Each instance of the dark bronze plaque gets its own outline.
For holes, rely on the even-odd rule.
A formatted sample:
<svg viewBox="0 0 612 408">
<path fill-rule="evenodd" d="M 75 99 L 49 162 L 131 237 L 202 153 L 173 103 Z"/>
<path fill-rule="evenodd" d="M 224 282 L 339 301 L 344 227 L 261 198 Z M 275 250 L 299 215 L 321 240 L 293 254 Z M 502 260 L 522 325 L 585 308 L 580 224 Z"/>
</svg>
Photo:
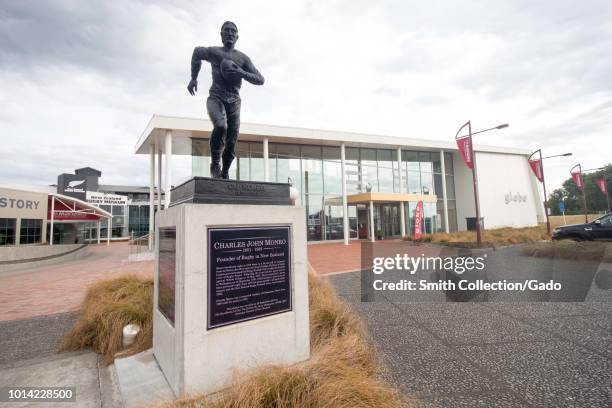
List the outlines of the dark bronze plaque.
<svg viewBox="0 0 612 408">
<path fill-rule="evenodd" d="M 159 266 L 158 291 L 158 309 L 174 327 L 175 315 L 175 293 L 176 271 L 176 230 L 173 226 L 172 228 L 159 228 L 159 252 L 158 256 Z"/>
<path fill-rule="evenodd" d="M 244 227 L 208 228 L 208 318 L 207 325 L 209 329 L 292 310 L 291 291 L 291 247 L 289 226 L 268 226 L 264 227 Z"/>
</svg>

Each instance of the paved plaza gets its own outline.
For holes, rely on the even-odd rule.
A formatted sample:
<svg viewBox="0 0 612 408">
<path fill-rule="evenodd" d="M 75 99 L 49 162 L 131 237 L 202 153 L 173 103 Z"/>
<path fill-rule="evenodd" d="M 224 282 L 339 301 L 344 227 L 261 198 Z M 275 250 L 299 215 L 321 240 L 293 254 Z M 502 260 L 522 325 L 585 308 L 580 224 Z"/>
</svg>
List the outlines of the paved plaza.
<svg viewBox="0 0 612 408">
<path fill-rule="evenodd" d="M 380 294 L 371 302 L 362 302 L 361 273 L 357 272 L 361 267 L 361 244 L 309 244 L 309 262 L 318 273 L 327 275 L 339 294 L 365 322 L 370 337 L 387 368 L 384 376 L 419 407 L 601 407 L 610 405 L 612 377 L 610 347 L 612 303 L 610 291 L 597 286 L 594 279 L 581 302 L 533 302 L 528 299 L 476 298 L 466 303 L 444 302 L 415 302 L 404 295 Z M 127 272 L 152 275 L 152 261 L 126 262 L 129 249 L 125 243 L 114 243 L 109 246 L 92 246 L 86 258 L 34 270 L 25 270 L 0 277 L 0 381 L 4 385 L 32 382 L 33 378 L 73 382 L 79 385 L 82 397 L 76 406 L 99 406 L 104 399 L 106 406 L 119 406 L 117 388 L 111 373 L 100 366 L 98 356 L 91 352 L 56 354 L 57 344 L 76 319 L 78 307 L 84 296 L 88 284 Z M 497 250 L 491 261 L 498 276 L 522 278 L 522 274 L 534 274 L 538 262 L 549 262 L 517 255 L 516 248 Z"/>
<path fill-rule="evenodd" d="M 356 272 L 330 276 L 331 280 L 341 298 L 348 302 L 365 323 L 369 333 L 388 369 L 387 376 L 406 396 L 413 396 L 418 407 L 602 407 L 611 405 L 612 368 L 611 363 L 612 294 L 609 289 L 601 289 L 593 279 L 585 299 L 579 302 L 532 302 L 522 294 L 513 299 L 491 295 L 482 300 L 477 297 L 468 302 L 413 302 L 410 294 L 380 293 L 370 302 L 362 302 L 361 274 Z M 488 273 L 491 280 L 501 277 L 522 279 L 522 274 L 535 274 L 542 269 L 538 262 L 546 264 L 552 261 L 519 256 L 515 247 L 493 251 L 489 260 L 497 267 Z M 555 273 L 558 278 L 567 271 L 566 262 L 555 261 Z M 587 273 L 584 269 L 574 268 L 574 274 Z M 576 288 L 582 289 L 579 280 Z M 577 290 L 570 294 L 576 297 Z M 580 265 L 570 262 L 569 266 Z"/>
</svg>

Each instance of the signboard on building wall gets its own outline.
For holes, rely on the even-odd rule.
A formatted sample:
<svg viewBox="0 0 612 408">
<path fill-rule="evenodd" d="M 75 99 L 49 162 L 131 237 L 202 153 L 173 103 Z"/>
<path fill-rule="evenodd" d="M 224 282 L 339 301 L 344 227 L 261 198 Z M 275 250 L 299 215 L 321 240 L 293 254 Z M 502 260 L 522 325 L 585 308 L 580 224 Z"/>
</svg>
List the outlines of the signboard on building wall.
<svg viewBox="0 0 612 408">
<path fill-rule="evenodd" d="M 95 192 L 88 191 L 86 197 L 86 201 L 91 204 L 98 206 L 103 205 L 125 205 L 129 204 L 127 195 L 125 196 Z"/>
<path fill-rule="evenodd" d="M 44 219 L 47 211 L 47 193 L 42 193 L 17 190 L 0 188 L 0 218 L 19 218 Z"/>
<path fill-rule="evenodd" d="M 58 176 L 58 193 L 64 195 L 76 198 L 84 201 L 86 199 L 87 185 L 87 177 L 83 175 L 62 174 Z"/>
</svg>

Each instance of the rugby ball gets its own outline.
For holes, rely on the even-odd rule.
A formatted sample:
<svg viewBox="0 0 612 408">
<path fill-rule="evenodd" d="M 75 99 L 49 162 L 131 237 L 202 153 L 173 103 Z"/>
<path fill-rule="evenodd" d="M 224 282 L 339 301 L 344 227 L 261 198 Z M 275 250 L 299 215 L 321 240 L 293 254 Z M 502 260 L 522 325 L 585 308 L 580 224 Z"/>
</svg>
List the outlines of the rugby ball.
<svg viewBox="0 0 612 408">
<path fill-rule="evenodd" d="M 221 73 L 224 79 L 229 80 L 230 80 L 228 73 L 233 69 L 235 69 L 234 70 L 238 68 L 238 65 L 233 61 L 229 59 L 223 59 L 220 65 Z"/>
</svg>

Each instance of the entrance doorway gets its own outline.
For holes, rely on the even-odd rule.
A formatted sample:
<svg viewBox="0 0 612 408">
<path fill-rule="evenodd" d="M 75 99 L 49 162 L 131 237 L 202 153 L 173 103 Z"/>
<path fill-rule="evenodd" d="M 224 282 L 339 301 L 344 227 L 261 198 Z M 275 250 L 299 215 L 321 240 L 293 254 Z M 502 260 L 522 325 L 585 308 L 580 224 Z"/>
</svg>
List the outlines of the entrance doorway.
<svg viewBox="0 0 612 408">
<path fill-rule="evenodd" d="M 400 236 L 401 234 L 400 216 L 399 212 L 400 208 L 398 203 L 384 203 L 379 206 L 380 210 L 381 228 L 383 237 L 393 237 Z"/>
<path fill-rule="evenodd" d="M 357 205 L 358 225 L 358 239 L 369 239 L 369 208 L 362 205 Z"/>
<path fill-rule="evenodd" d="M 398 237 L 401 235 L 401 229 L 400 203 L 379 203 L 374 205 L 374 231 L 379 238 Z M 359 239 L 369 239 L 371 236 L 369 205 L 357 205 L 358 229 L 358 235 Z"/>
</svg>

